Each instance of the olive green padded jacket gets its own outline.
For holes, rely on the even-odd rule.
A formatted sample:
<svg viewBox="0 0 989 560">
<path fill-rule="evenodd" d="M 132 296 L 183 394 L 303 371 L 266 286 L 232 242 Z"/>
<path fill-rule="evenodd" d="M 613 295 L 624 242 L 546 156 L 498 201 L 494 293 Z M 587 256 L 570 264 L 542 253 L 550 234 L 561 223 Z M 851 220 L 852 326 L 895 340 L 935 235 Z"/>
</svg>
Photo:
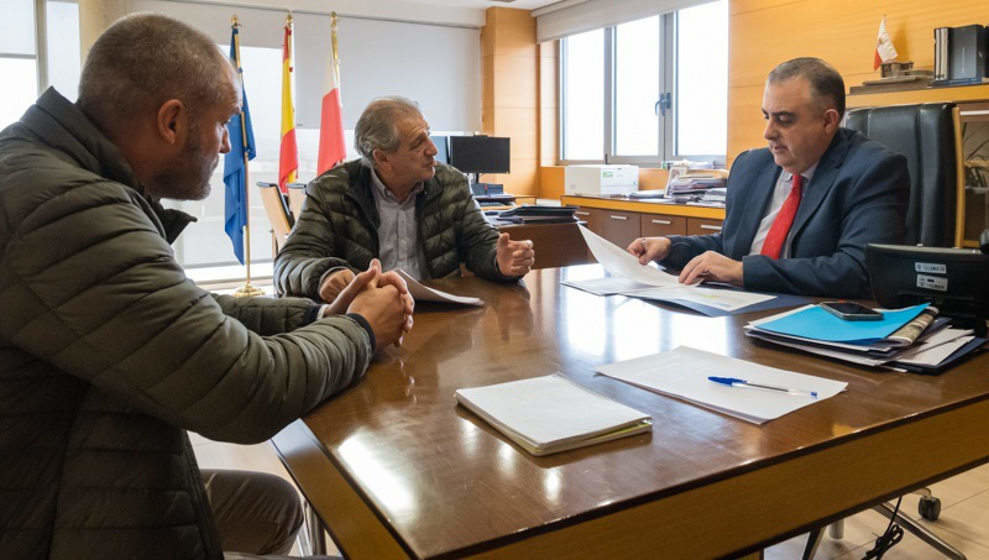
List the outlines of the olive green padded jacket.
<svg viewBox="0 0 989 560">
<path fill-rule="evenodd" d="M 317 306 L 306 300 L 212 296 L 187 279 L 168 244 L 190 219 L 146 199 L 131 169 L 114 145 L 72 104 L 51 89 L 23 117 L 0 135 L 0 558 L 99 559 L 121 558 L 172 559 L 222 558 L 222 553 L 186 429 L 217 440 L 245 443 L 262 442 L 330 396 L 359 380 L 373 355 L 368 333 L 351 317 L 334 317 L 312 322 Z"/>
<path fill-rule="evenodd" d="M 331 269 L 346 266 L 356 271 L 367 269 L 371 260 L 380 254 L 377 230 L 380 222 L 372 191 L 371 169 L 355 159 L 326 172 L 307 185 L 305 202 L 301 214 L 286 243 L 275 259 L 274 273 L 276 289 L 283 295 L 308 297 L 318 300 L 319 280 Z M 485 220 L 470 192 L 464 174 L 449 166 L 438 164 L 433 178 L 425 182 L 423 190 L 416 198 L 416 216 L 418 227 L 418 242 L 423 248 L 427 270 L 431 278 L 440 278 L 459 273 L 461 261 L 470 271 L 483 278 L 499 281 L 514 281 L 517 277 L 506 277 L 500 273 L 495 259 L 498 231 Z"/>
</svg>

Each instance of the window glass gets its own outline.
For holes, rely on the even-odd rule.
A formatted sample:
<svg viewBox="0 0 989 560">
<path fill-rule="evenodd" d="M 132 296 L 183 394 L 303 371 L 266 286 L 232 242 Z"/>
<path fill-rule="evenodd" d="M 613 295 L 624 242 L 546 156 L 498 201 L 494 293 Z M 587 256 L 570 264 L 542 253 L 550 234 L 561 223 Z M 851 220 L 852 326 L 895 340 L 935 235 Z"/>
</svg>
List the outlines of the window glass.
<svg viewBox="0 0 989 560">
<path fill-rule="evenodd" d="M 248 180 L 250 210 L 251 262 L 273 259 L 271 229 L 258 191 L 257 182 L 277 182 L 280 143 L 281 93 L 281 48 L 273 48 L 241 46 L 240 53 L 244 76 L 244 84 L 250 108 L 257 156 L 248 164 Z M 197 222 L 190 224 L 174 244 L 177 259 L 185 266 L 199 266 L 237 263 L 230 240 L 225 231 L 225 185 L 223 181 L 223 158 L 222 155 L 210 181 L 211 191 L 206 199 L 199 201 L 165 201 L 166 206 L 180 209 L 197 217 Z M 299 144 L 300 154 L 316 153 Z M 225 56 L 229 54 L 229 45 L 219 45 Z"/>
<path fill-rule="evenodd" d="M 676 77 L 677 89 L 674 104 L 676 111 L 676 152 L 679 156 L 702 155 L 722 155 L 726 152 L 728 24 L 728 0 L 721 0 L 681 10 L 677 13 L 677 54 Z"/>
<path fill-rule="evenodd" d="M 53 0 L 46 2 L 47 70 L 49 83 L 65 97 L 71 101 L 76 101 L 81 67 L 79 19 L 79 8 L 77 3 Z"/>
<path fill-rule="evenodd" d="M 660 96 L 659 25 L 659 15 L 616 26 L 615 44 L 615 151 L 618 156 L 657 156 L 659 148 L 659 120 L 654 107 Z"/>
<path fill-rule="evenodd" d="M 603 160 L 604 128 L 604 30 L 595 30 L 566 38 L 563 42 L 565 66 L 564 71 L 564 151 L 563 158 L 569 160 Z"/>
<path fill-rule="evenodd" d="M 0 83 L 4 84 L 0 89 L 0 129 L 20 119 L 27 108 L 35 102 L 37 95 L 37 71 L 35 58 L 8 58 L 0 57 Z"/>
<path fill-rule="evenodd" d="M 35 35 L 34 0 L 3 0 L 2 4 L 3 10 L 3 16 L 0 20 L 0 56 L 13 54 L 22 55 L 36 55 Z"/>
</svg>

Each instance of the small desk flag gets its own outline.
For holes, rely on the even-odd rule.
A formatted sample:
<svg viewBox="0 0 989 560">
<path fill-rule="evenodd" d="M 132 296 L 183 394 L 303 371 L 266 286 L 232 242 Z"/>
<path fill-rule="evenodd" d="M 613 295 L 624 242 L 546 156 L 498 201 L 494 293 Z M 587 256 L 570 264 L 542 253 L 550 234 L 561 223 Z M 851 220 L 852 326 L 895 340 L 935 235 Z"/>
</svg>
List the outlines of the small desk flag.
<svg viewBox="0 0 989 560">
<path fill-rule="evenodd" d="M 224 158 L 225 208 L 225 230 L 231 240 L 235 255 L 240 263 L 244 264 L 244 228 L 247 222 L 246 193 L 246 161 L 254 158 L 256 154 L 255 143 L 247 97 L 243 82 L 243 72 L 240 64 L 239 49 L 239 25 L 235 23 L 232 27 L 230 58 L 237 71 L 239 83 L 241 88 L 242 110 L 240 114 L 234 116 L 227 122 L 227 127 L 231 148 Z"/>
<path fill-rule="evenodd" d="M 881 20 L 878 33 L 877 44 L 874 56 L 874 70 L 878 69 L 882 63 L 886 63 L 894 61 L 898 55 L 889 35 L 886 28 L 886 16 L 884 15 Z"/>
</svg>

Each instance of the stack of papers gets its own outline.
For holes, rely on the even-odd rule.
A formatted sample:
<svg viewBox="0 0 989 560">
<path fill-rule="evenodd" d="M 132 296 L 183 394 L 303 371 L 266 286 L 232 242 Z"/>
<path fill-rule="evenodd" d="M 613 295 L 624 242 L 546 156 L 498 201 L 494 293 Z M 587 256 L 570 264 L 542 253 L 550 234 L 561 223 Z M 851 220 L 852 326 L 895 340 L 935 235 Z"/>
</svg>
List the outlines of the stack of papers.
<svg viewBox="0 0 989 560">
<path fill-rule="evenodd" d="M 599 373 L 656 393 L 679 398 L 693 404 L 757 424 L 761 424 L 837 394 L 845 390 L 847 383 L 760 365 L 687 347 L 678 347 L 671 351 L 597 367 Z M 795 393 L 744 386 L 731 386 L 711 381 L 708 377 L 729 377 L 743 379 L 750 383 L 790 389 Z"/>
<path fill-rule="evenodd" d="M 475 297 L 459 296 L 425 286 L 403 270 L 397 269 L 396 271 L 406 282 L 410 293 L 415 301 L 425 301 L 476 306 L 484 306 L 483 300 Z"/>
<path fill-rule="evenodd" d="M 880 310 L 884 317 L 878 321 L 851 321 L 839 318 L 816 305 L 809 305 L 791 311 L 750 322 L 745 328 L 747 335 L 776 344 L 861 365 L 876 367 L 880 366 L 921 373 L 939 373 L 970 354 L 985 343 L 985 339 L 975 337 L 972 330 L 949 327 L 950 320 L 936 317 L 938 311 L 926 303 L 897 310 Z"/>
<path fill-rule="evenodd" d="M 612 277 L 581 281 L 564 281 L 563 284 L 599 295 L 621 294 L 625 296 L 674 303 L 711 316 L 740 313 L 807 302 L 806 298 L 782 297 L 731 289 L 710 288 L 681 284 L 678 277 L 651 266 L 640 265 L 637 258 L 583 226 L 578 227 L 593 255 Z"/>
<path fill-rule="evenodd" d="M 651 418 L 646 414 L 599 395 L 557 374 L 548 376 L 526 379 L 482 387 L 460 389 L 455 392 L 456 400 L 533 455 L 545 455 L 633 435 L 651 430 Z"/>
</svg>

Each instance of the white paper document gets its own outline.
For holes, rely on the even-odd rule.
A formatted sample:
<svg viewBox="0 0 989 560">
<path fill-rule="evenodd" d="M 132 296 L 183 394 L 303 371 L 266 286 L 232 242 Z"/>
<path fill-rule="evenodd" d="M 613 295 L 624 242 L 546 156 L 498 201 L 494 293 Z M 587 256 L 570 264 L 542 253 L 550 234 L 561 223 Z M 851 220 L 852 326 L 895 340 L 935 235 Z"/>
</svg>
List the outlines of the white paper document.
<svg viewBox="0 0 989 560">
<path fill-rule="evenodd" d="M 624 248 L 619 247 L 583 226 L 579 225 L 579 229 L 588 247 L 597 261 L 613 276 L 626 278 L 642 284 L 653 286 L 681 287 L 678 277 L 650 266 L 644 266 L 639 263 L 637 258 L 628 253 Z"/>
<path fill-rule="evenodd" d="M 632 290 L 639 290 L 652 288 L 650 286 L 627 278 L 611 276 L 607 277 L 585 280 L 567 280 L 561 281 L 562 284 L 586 291 L 601 296 L 617 294 Z"/>
<path fill-rule="evenodd" d="M 425 286 L 403 270 L 397 269 L 397 273 L 406 281 L 409 291 L 415 301 L 427 301 L 434 302 L 453 303 L 476 306 L 484 306 L 483 300 L 475 297 L 458 296 Z"/>
<path fill-rule="evenodd" d="M 623 248 L 619 247 L 583 226 L 579 226 L 582 236 L 594 256 L 607 272 L 613 276 L 612 281 L 623 279 L 634 284 L 646 284 L 649 288 L 628 289 L 611 292 L 631 297 L 671 302 L 691 302 L 730 312 L 759 303 L 772 300 L 775 296 L 734 290 L 705 288 L 695 285 L 686 285 L 679 282 L 678 276 L 672 275 L 651 266 L 644 266 Z M 575 285 L 575 287 L 596 293 L 592 290 Z"/>
<path fill-rule="evenodd" d="M 827 347 L 797 341 L 765 336 L 746 327 L 746 333 L 750 336 L 783 346 L 856 364 L 871 367 L 877 367 L 896 362 L 927 367 L 935 367 L 974 338 L 971 330 L 945 328 L 925 338 L 915 346 L 885 357 L 875 357 L 854 348 L 850 351 L 840 349 L 851 345 L 842 345 L 834 343 Z"/>
<path fill-rule="evenodd" d="M 637 434 L 651 429 L 650 416 L 591 391 L 559 374 L 555 374 L 480 387 L 459 389 L 455 394 L 457 401 L 534 455 L 547 454 Z"/>
<path fill-rule="evenodd" d="M 682 346 L 671 351 L 598 367 L 597 372 L 647 390 L 673 397 L 757 424 L 761 424 L 837 394 L 847 388 L 847 383 L 770 367 Z M 817 397 L 751 387 L 723 385 L 709 380 L 708 376 L 741 378 L 749 382 L 807 392 L 817 392 Z"/>
</svg>

